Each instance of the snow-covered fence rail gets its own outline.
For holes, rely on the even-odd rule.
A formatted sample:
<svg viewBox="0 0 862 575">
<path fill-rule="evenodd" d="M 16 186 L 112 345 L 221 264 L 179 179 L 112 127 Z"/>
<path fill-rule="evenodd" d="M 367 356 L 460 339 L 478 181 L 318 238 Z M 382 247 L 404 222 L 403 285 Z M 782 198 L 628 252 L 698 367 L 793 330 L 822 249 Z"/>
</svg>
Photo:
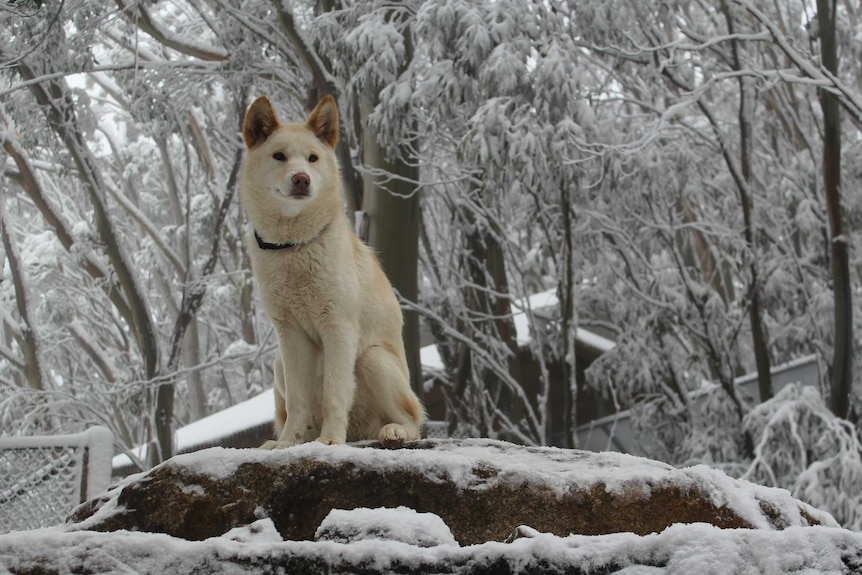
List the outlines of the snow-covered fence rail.
<svg viewBox="0 0 862 575">
<path fill-rule="evenodd" d="M 113 435 L 109 429 L 96 426 L 80 434 L 67 435 L 0 438 L 0 533 L 37 528 L 61 523 L 75 506 L 107 488 L 110 482 Z"/>
</svg>

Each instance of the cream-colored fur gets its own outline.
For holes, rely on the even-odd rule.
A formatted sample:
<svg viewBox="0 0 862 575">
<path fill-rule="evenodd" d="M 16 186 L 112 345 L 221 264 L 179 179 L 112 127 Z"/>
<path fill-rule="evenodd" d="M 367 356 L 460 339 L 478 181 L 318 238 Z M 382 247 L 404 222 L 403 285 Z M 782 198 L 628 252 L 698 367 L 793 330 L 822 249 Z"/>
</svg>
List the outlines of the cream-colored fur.
<svg viewBox="0 0 862 575">
<path fill-rule="evenodd" d="M 373 252 L 356 237 L 342 208 L 341 181 L 334 150 L 338 135 L 338 113 L 334 98 L 323 98 L 305 123 L 281 124 L 266 96 L 255 101 L 246 115 L 243 133 L 249 151 L 242 167 L 240 196 L 251 226 L 248 242 L 253 271 L 264 309 L 274 325 L 279 338 L 279 352 L 275 361 L 276 440 L 265 443 L 264 448 L 279 448 L 313 440 L 331 444 L 376 438 L 389 447 L 420 438 L 420 428 L 425 418 L 424 409 L 411 389 L 402 338 L 402 315 L 396 297 Z M 284 249 L 261 249 L 253 233 L 269 244 L 294 244 Z"/>
</svg>

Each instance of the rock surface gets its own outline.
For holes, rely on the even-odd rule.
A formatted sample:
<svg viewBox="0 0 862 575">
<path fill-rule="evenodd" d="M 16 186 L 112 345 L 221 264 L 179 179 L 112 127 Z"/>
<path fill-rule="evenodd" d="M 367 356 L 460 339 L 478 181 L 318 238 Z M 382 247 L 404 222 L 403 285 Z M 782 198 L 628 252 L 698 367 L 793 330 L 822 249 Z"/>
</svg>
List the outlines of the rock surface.
<svg viewBox="0 0 862 575">
<path fill-rule="evenodd" d="M 219 536 L 267 517 L 283 539 L 312 541 L 322 521 L 334 509 L 405 507 L 441 517 L 461 546 L 504 540 L 520 525 L 563 537 L 573 533 L 589 535 L 630 532 L 640 535 L 659 532 L 676 523 L 708 523 L 721 528 L 783 529 L 788 527 L 816 525 L 837 526 L 832 517 L 792 498 L 786 491 L 753 485 L 704 466 L 680 469 L 650 460 L 614 453 L 596 453 L 550 448 L 529 448 L 491 440 L 424 440 L 393 450 L 378 449 L 376 443 L 357 446 L 328 446 L 308 444 L 281 451 L 210 449 L 177 457 L 144 474 L 132 476 L 102 496 L 79 507 L 70 518 L 70 529 L 105 531 L 129 530 L 162 533 L 192 541 Z"/>
</svg>

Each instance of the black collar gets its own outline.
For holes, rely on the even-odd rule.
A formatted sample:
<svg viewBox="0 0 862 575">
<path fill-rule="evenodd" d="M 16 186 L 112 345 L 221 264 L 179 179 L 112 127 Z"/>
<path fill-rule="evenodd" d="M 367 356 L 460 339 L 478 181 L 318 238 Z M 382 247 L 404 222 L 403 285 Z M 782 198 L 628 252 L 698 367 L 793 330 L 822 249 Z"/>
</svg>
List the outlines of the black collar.
<svg viewBox="0 0 862 575">
<path fill-rule="evenodd" d="M 264 241 L 256 230 L 254 230 L 254 237 L 260 249 L 265 250 L 277 250 L 288 249 L 308 244 L 321 236 L 328 228 L 330 224 L 326 224 L 320 231 L 318 235 L 306 242 L 300 243 L 287 242 L 278 244 Z"/>
<path fill-rule="evenodd" d="M 263 240 L 256 230 L 254 232 L 254 236 L 258 245 L 260 249 L 265 250 L 276 250 L 287 249 L 295 247 L 297 244 L 290 242 L 283 243 L 279 244 L 270 243 Z"/>
</svg>

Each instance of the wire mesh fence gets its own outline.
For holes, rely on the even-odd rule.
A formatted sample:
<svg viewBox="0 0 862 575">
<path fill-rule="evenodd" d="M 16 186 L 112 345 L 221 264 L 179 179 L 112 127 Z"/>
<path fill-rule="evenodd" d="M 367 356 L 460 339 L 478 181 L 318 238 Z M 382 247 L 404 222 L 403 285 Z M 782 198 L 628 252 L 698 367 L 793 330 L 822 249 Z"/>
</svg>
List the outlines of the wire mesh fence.
<svg viewBox="0 0 862 575">
<path fill-rule="evenodd" d="M 62 523 L 75 506 L 107 488 L 110 478 L 113 437 L 110 431 L 101 427 L 94 427 L 81 434 L 52 436 L 0 438 L 0 533 L 38 528 Z"/>
<path fill-rule="evenodd" d="M 427 421 L 424 426 L 424 430 L 423 437 L 430 439 L 449 439 L 448 422 L 444 421 Z"/>
</svg>

